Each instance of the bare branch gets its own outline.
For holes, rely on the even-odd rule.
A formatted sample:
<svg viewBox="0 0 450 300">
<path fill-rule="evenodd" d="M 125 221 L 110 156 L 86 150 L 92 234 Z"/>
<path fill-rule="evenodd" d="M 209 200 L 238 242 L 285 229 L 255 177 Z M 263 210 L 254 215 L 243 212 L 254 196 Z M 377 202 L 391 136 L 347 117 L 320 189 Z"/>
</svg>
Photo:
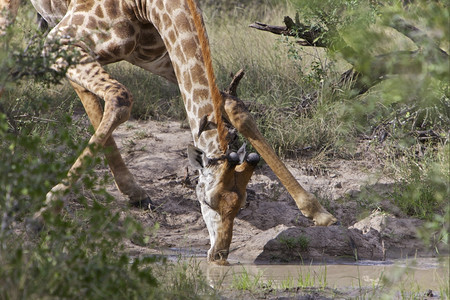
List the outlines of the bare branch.
<svg viewBox="0 0 450 300">
<path fill-rule="evenodd" d="M 256 22 L 254 23 L 249 25 L 249 27 L 264 31 L 266 31 L 279 35 L 291 36 L 295 36 L 295 34 L 289 30 L 288 30 L 286 26 L 284 26 L 268 25 L 260 22 Z"/>
<path fill-rule="evenodd" d="M 249 27 L 260 30 L 270 32 L 274 34 L 295 37 L 300 39 L 303 41 L 296 42 L 302 46 L 306 46 L 327 47 L 329 46 L 326 40 L 321 37 L 326 30 L 318 28 L 313 30 L 308 26 L 301 23 L 295 23 L 290 17 L 286 16 L 284 19 L 286 26 L 269 25 L 260 22 L 256 22 L 249 25 Z"/>
</svg>

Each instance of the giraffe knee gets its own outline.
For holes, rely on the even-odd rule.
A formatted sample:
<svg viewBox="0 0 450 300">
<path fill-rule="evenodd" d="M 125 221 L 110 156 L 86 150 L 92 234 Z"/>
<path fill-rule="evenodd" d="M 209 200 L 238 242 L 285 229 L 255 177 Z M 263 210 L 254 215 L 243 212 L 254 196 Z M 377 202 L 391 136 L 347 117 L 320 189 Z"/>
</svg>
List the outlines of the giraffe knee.
<svg viewBox="0 0 450 300">
<path fill-rule="evenodd" d="M 105 102 L 107 106 L 111 109 L 115 119 L 118 124 L 125 122 L 129 119 L 133 102 L 133 98 L 131 93 L 122 85 L 114 85 L 108 89 L 107 93 L 105 97 Z"/>
<path fill-rule="evenodd" d="M 253 118 L 250 114 L 242 101 L 236 98 L 227 97 L 225 100 L 224 108 L 230 122 L 239 132 L 245 136 L 252 134 L 253 130 L 257 128 L 256 123 Z"/>
</svg>

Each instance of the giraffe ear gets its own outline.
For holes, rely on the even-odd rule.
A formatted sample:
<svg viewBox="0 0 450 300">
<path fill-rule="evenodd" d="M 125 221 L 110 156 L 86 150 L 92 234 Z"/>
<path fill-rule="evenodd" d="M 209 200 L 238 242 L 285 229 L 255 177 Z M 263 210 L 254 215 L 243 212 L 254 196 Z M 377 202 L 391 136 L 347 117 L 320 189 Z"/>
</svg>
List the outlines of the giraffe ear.
<svg viewBox="0 0 450 300">
<path fill-rule="evenodd" d="M 194 169 L 194 170 L 198 170 L 204 168 L 208 163 L 208 158 L 207 158 L 205 153 L 200 149 L 191 144 L 189 145 L 188 146 L 188 157 L 190 164 Z"/>
</svg>

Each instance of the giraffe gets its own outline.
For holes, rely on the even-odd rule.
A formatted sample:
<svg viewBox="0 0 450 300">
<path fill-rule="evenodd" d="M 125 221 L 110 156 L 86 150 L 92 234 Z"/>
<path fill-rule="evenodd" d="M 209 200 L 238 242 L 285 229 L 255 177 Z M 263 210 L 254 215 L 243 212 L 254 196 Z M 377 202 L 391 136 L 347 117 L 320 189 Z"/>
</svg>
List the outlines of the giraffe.
<svg viewBox="0 0 450 300">
<path fill-rule="evenodd" d="M 259 156 L 255 154 L 246 155 L 243 151 L 231 152 L 229 148 L 225 120 L 247 138 L 272 169 L 292 196 L 301 212 L 319 225 L 327 226 L 335 223 L 336 219 L 322 207 L 315 197 L 303 189 L 272 149 L 258 130 L 255 122 L 241 101 L 232 93 L 221 93 L 216 85 L 208 41 L 199 6 L 192 0 L 30 0 L 36 10 L 46 21 L 51 29 L 47 37 L 48 42 L 58 40 L 66 49 L 77 55 L 78 63 L 69 67 L 66 76 L 79 97 L 95 130 L 89 141 L 89 146 L 83 151 L 70 169 L 66 178 L 48 192 L 44 206 L 37 216 L 48 210 L 61 211 L 61 205 L 54 205 L 81 175 L 81 167 L 86 158 L 93 155 L 91 146 L 107 147 L 106 157 L 118 188 L 129 199 L 130 204 L 148 206 L 151 201 L 145 190 L 139 186 L 125 164 L 112 135 L 114 129 L 129 118 L 133 99 L 127 88 L 108 74 L 102 66 L 124 60 L 178 84 L 184 103 L 193 139 L 193 145 L 188 146 L 188 157 L 194 169 L 198 170 L 199 176 L 196 192 L 209 235 L 211 245 L 207 255 L 208 261 L 226 265 L 232 237 L 234 219 L 246 200 L 246 187 L 259 160 Z M 11 14 L 1 14 L 0 24 L 8 24 L 11 20 L 5 18 L 16 13 L 15 5 L 21 0 L 0 0 L 0 8 L 10 9 Z M 53 68 L 57 69 L 68 62 L 60 60 Z M 105 108 L 100 105 L 103 99 Z"/>
</svg>

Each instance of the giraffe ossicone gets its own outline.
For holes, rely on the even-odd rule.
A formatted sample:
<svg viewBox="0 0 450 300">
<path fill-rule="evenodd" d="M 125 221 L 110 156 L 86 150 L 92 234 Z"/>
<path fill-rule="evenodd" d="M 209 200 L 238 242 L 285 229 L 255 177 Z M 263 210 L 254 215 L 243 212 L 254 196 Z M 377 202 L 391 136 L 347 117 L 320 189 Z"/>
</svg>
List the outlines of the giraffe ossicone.
<svg viewBox="0 0 450 300">
<path fill-rule="evenodd" d="M 229 88 L 228 93 L 220 93 L 215 82 L 208 41 L 199 8 L 193 0 L 31 0 L 38 13 L 45 19 L 51 29 L 47 37 L 48 41 L 58 40 L 66 50 L 77 53 L 79 64 L 71 65 L 65 74 L 81 100 L 95 131 L 89 142 L 89 146 L 84 150 L 70 169 L 64 182 L 57 185 L 49 192 L 46 203 L 48 207 L 81 176 L 80 168 L 87 157 L 92 156 L 91 146 L 109 147 L 105 154 L 118 189 L 134 203 L 147 203 L 149 199 L 145 191 L 137 183 L 125 164 L 111 134 L 117 126 L 129 118 L 133 100 L 131 93 L 122 84 L 111 77 L 102 67 L 107 64 L 124 60 L 178 84 L 185 106 L 194 144 L 188 151 L 191 160 L 199 171 L 199 179 L 196 190 L 201 209 L 210 237 L 211 247 L 208 253 L 208 261 L 226 265 L 232 237 L 234 219 L 246 200 L 246 187 L 259 160 L 257 154 L 230 153 L 228 148 L 227 129 L 224 121 L 228 122 L 247 138 L 272 169 L 295 200 L 300 210 L 319 225 L 331 225 L 337 220 L 321 206 L 314 196 L 304 190 L 276 155 L 257 129 L 256 124 L 243 104 L 235 95 L 236 85 Z M 16 13 L 19 0 L 0 0 L 0 7 L 11 13 L 0 15 L 0 30 L 4 29 Z M 105 103 L 102 109 L 101 100 Z"/>
</svg>

